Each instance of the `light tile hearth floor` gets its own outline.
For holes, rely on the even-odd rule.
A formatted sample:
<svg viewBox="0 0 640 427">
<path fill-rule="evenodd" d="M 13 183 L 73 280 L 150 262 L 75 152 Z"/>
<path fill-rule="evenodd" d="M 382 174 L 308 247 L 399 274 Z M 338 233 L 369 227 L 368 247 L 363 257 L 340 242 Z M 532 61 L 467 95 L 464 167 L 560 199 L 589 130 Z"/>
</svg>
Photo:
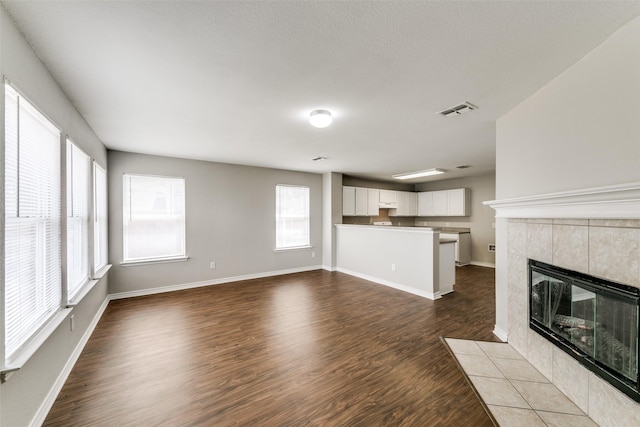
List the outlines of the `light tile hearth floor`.
<svg viewBox="0 0 640 427">
<path fill-rule="evenodd" d="M 445 338 L 447 344 L 479 396 L 500 426 L 534 427 L 538 426 L 563 427 L 587 427 L 598 426 L 515 350 L 509 344 Z"/>
</svg>

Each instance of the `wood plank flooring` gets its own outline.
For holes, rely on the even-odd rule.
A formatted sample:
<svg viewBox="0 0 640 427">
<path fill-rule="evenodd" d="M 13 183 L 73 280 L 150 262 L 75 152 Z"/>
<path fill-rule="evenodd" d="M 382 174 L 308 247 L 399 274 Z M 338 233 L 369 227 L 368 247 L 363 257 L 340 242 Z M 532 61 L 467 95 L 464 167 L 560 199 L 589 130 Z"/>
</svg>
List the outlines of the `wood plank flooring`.
<svg viewBox="0 0 640 427">
<path fill-rule="evenodd" d="M 439 336 L 494 341 L 494 269 L 472 266 L 458 268 L 455 291 L 436 302 L 343 274 L 315 271 L 115 301 L 111 301 L 45 421 L 44 426 L 461 426 L 491 426 L 491 422 Z"/>
</svg>

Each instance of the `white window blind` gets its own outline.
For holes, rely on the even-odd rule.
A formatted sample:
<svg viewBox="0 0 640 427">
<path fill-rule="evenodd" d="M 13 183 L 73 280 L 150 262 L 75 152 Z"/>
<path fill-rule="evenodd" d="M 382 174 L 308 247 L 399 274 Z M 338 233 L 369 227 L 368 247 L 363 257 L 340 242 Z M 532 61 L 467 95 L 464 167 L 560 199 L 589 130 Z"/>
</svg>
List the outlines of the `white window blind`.
<svg viewBox="0 0 640 427">
<path fill-rule="evenodd" d="M 305 247 L 310 245 L 309 229 L 309 187 L 298 186 L 276 185 L 276 249 L 283 249 L 301 247 Z"/>
<path fill-rule="evenodd" d="M 89 279 L 89 221 L 90 173 L 91 159 L 69 139 L 67 139 L 67 262 L 67 296 L 70 301 Z"/>
<path fill-rule="evenodd" d="M 10 363 L 24 344 L 51 318 L 61 309 L 61 298 L 62 282 L 61 278 L 60 185 L 60 131 L 27 101 L 5 83 L 5 285 L 5 363 Z"/>
<path fill-rule="evenodd" d="M 94 181 L 94 225 L 93 229 L 94 235 L 94 258 L 93 262 L 94 274 L 106 266 L 108 261 L 107 230 L 107 188 L 106 173 L 95 161 L 93 165 Z"/>
<path fill-rule="evenodd" d="M 177 258 L 186 257 L 185 234 L 185 182 L 183 178 L 166 177 L 124 174 L 123 199 L 123 226 L 124 262 Z"/>
</svg>

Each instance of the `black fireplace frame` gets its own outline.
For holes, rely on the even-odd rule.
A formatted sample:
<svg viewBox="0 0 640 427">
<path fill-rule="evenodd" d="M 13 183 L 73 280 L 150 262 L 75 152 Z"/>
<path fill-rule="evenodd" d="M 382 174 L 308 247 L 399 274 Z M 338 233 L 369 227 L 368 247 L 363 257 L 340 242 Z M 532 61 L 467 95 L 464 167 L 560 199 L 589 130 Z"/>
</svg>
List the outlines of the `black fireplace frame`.
<svg viewBox="0 0 640 427">
<path fill-rule="evenodd" d="M 533 308 L 532 296 L 533 292 L 533 272 L 535 271 L 589 291 L 617 299 L 621 299 L 636 305 L 640 318 L 640 289 L 608 280 L 599 278 L 548 264 L 537 260 L 528 259 L 528 305 L 529 325 L 532 329 L 579 362 L 579 363 L 605 380 L 634 400 L 640 403 L 640 355 L 636 359 L 636 370 L 638 374 L 633 381 L 589 355 L 565 338 L 539 322 L 532 316 Z M 636 340 L 636 348 L 640 343 L 640 336 Z M 640 335 L 640 327 L 637 334 Z"/>
</svg>

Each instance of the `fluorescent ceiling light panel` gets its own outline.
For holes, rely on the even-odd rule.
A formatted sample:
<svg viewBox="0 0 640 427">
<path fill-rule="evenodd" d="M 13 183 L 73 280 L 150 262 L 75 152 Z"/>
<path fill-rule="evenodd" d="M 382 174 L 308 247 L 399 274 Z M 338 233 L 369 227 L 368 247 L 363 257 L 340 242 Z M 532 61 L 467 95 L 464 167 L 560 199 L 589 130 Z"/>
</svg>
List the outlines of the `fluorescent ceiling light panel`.
<svg viewBox="0 0 640 427">
<path fill-rule="evenodd" d="M 410 179 L 443 174 L 445 171 L 441 169 L 434 168 L 426 170 L 422 171 L 400 174 L 398 174 L 391 176 L 395 179 L 406 180 Z"/>
</svg>

